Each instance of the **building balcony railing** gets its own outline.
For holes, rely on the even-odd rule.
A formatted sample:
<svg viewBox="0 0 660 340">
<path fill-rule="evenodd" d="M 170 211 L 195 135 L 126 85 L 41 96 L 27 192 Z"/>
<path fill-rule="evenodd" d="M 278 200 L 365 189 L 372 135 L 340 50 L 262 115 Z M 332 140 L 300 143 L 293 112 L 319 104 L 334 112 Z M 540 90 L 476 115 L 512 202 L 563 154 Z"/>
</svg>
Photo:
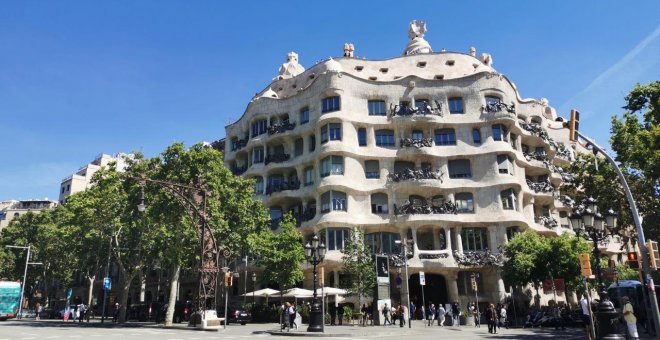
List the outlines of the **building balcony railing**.
<svg viewBox="0 0 660 340">
<path fill-rule="evenodd" d="M 556 189 L 551 185 L 549 181 L 541 182 L 534 182 L 528 179 L 527 178 L 527 183 L 528 187 L 537 193 L 553 193 Z"/>
<path fill-rule="evenodd" d="M 312 220 L 316 215 L 316 208 L 306 208 L 300 215 L 299 217 L 302 222 L 304 222 Z"/>
<path fill-rule="evenodd" d="M 533 152 L 523 152 L 523 154 L 527 161 L 535 160 L 543 162 L 546 166 L 546 167 L 549 166 L 550 162 L 549 158 L 547 154 L 548 153 L 535 151 Z"/>
<path fill-rule="evenodd" d="M 288 121 L 283 121 L 283 122 L 272 124 L 272 125 L 268 127 L 268 134 L 270 135 L 282 133 L 289 131 L 294 129 L 296 125 L 295 123 L 291 123 Z"/>
<path fill-rule="evenodd" d="M 558 221 L 554 218 L 550 216 L 538 216 L 540 217 L 535 217 L 535 222 L 548 228 L 555 228 L 559 226 Z"/>
<path fill-rule="evenodd" d="M 433 139 L 431 138 L 421 138 L 417 139 L 411 138 L 404 138 L 400 139 L 400 146 L 403 147 L 413 147 L 417 148 L 428 147 L 432 147 L 433 145 Z"/>
<path fill-rule="evenodd" d="M 411 169 L 407 168 L 405 170 L 393 173 L 388 175 L 388 178 L 395 182 L 410 180 L 416 180 L 431 179 L 443 181 L 442 180 L 443 173 L 439 170 L 435 171 L 429 168 L 427 169 Z"/>
<path fill-rule="evenodd" d="M 296 190 L 300 188 L 300 182 L 297 180 L 293 181 L 287 182 L 274 183 L 268 184 L 266 188 L 266 194 L 269 195 L 273 193 L 275 193 L 288 190 Z"/>
<path fill-rule="evenodd" d="M 457 214 L 458 212 L 456 205 L 452 202 L 445 202 L 439 205 L 430 205 L 426 203 L 419 204 L 419 203 L 416 204 L 412 202 L 408 201 L 400 206 L 394 205 L 394 214 L 398 216 L 399 215 L 408 215 L 431 214 Z"/>
<path fill-rule="evenodd" d="M 397 116 L 404 117 L 410 117 L 418 115 L 424 116 L 431 115 L 443 117 L 441 104 L 437 101 L 435 101 L 436 107 L 431 107 L 428 103 L 423 103 L 421 107 L 412 107 L 404 105 L 390 105 L 390 116 L 393 117 Z"/>
<path fill-rule="evenodd" d="M 281 163 L 289 160 L 290 159 L 290 155 L 285 153 L 276 153 L 278 154 L 267 155 L 264 162 L 266 166 L 270 163 Z"/>
<path fill-rule="evenodd" d="M 236 166 L 232 167 L 231 169 L 232 173 L 236 176 L 238 176 L 242 174 L 247 171 L 248 167 L 249 166 L 245 165 L 240 167 Z"/>
<path fill-rule="evenodd" d="M 247 144 L 249 140 L 248 136 L 243 139 L 237 140 L 231 142 L 231 151 L 237 151 L 245 147 Z"/>
<path fill-rule="evenodd" d="M 503 259 L 502 252 L 494 253 L 487 249 L 480 251 L 470 251 L 460 252 L 455 250 L 453 255 L 456 262 L 461 266 L 471 267 L 476 266 L 495 266 L 499 267 L 503 266 L 504 261 Z"/>
<path fill-rule="evenodd" d="M 512 102 L 510 105 L 508 105 L 502 102 L 498 101 L 496 102 L 488 103 L 484 106 L 482 106 L 482 112 L 485 113 L 494 113 L 501 112 L 505 109 L 507 113 L 514 114 L 516 113 L 515 107 L 515 103 Z"/>
<path fill-rule="evenodd" d="M 321 177 L 327 177 L 331 175 L 342 175 L 344 174 L 344 170 L 343 166 L 341 167 L 339 167 L 333 168 L 320 174 Z"/>
</svg>

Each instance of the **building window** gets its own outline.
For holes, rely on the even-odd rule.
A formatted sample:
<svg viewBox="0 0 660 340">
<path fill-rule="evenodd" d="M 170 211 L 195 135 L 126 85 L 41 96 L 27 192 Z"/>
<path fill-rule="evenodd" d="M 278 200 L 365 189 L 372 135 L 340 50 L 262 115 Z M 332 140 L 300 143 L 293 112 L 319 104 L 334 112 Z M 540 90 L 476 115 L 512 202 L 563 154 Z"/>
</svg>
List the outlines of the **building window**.
<svg viewBox="0 0 660 340">
<path fill-rule="evenodd" d="M 375 132 L 376 144 L 377 146 L 386 147 L 395 147 L 394 134 L 393 130 L 378 130 Z"/>
<path fill-rule="evenodd" d="M 264 190 L 264 182 L 262 177 L 256 177 L 255 180 L 254 190 L 256 194 L 263 194 Z"/>
<path fill-rule="evenodd" d="M 322 233 L 321 242 L 325 243 L 328 250 L 344 250 L 345 241 L 350 237 L 350 230 L 343 228 L 327 228 L 323 234 Z"/>
<path fill-rule="evenodd" d="M 387 214 L 389 213 L 388 208 L 388 198 L 387 194 L 383 193 L 375 193 L 371 195 L 371 212 L 374 214 Z"/>
<path fill-rule="evenodd" d="M 386 113 L 385 101 L 379 100 L 369 100 L 368 103 L 368 111 L 369 115 L 383 116 L 387 114 Z"/>
<path fill-rule="evenodd" d="M 299 156 L 303 154 L 304 146 L 303 139 L 301 138 L 299 138 L 295 140 L 294 145 L 294 155 L 295 157 Z"/>
<path fill-rule="evenodd" d="M 339 156 L 328 156 L 321 161 L 321 172 L 320 177 L 326 177 L 332 175 L 344 175 L 344 170 L 343 157 Z"/>
<path fill-rule="evenodd" d="M 61 193 L 64 193 L 65 191 L 65 186 L 62 186 L 61 191 Z"/>
<path fill-rule="evenodd" d="M 262 163 L 264 162 L 264 151 L 263 147 L 255 147 L 252 151 L 252 160 L 253 164 Z"/>
<path fill-rule="evenodd" d="M 252 136 L 253 138 L 259 135 L 263 134 L 267 132 L 267 121 L 266 119 L 262 119 L 257 121 L 252 124 Z"/>
<path fill-rule="evenodd" d="M 272 207 L 269 209 L 269 213 L 271 220 L 271 229 L 274 230 L 278 228 L 279 228 L 279 223 L 281 222 L 283 214 L 281 207 L 277 206 L 276 207 Z"/>
<path fill-rule="evenodd" d="M 513 168 L 511 159 L 506 155 L 497 155 L 498 171 L 501 174 L 509 174 L 513 175 Z"/>
<path fill-rule="evenodd" d="M 448 128 L 444 129 L 441 129 L 435 130 L 435 144 L 438 145 L 456 145 L 456 138 L 454 129 Z"/>
<path fill-rule="evenodd" d="M 471 287 L 471 277 L 474 272 L 468 271 L 462 271 L 458 273 L 457 283 L 458 289 L 458 293 L 461 295 L 465 295 L 474 296 L 474 292 Z M 478 289 L 482 290 L 484 286 L 483 283 L 483 279 L 481 275 L 474 277 L 477 283 Z"/>
<path fill-rule="evenodd" d="M 421 109 L 429 107 L 428 103 L 430 102 L 426 99 L 415 99 L 415 106 L 417 109 Z"/>
<path fill-rule="evenodd" d="M 315 141 L 315 135 L 310 135 L 309 138 L 309 152 L 311 152 L 315 151 L 316 142 Z"/>
<path fill-rule="evenodd" d="M 512 227 L 507 227 L 506 230 L 507 240 L 510 241 L 517 235 L 520 234 L 520 228 L 517 226 L 510 226 Z"/>
<path fill-rule="evenodd" d="M 328 124 L 321 127 L 321 143 L 323 144 L 327 142 L 329 140 L 341 140 L 341 124 L 339 123 L 330 123 L 332 124 Z"/>
<path fill-rule="evenodd" d="M 307 186 L 312 185 L 314 182 L 315 173 L 314 172 L 314 168 L 312 167 L 308 167 L 306 168 L 305 169 L 305 180 L 304 185 Z"/>
<path fill-rule="evenodd" d="M 324 113 L 341 110 L 340 109 L 340 97 L 338 96 L 332 96 L 334 97 L 330 97 L 322 99 L 322 113 Z"/>
<path fill-rule="evenodd" d="M 496 105 L 500 103 L 501 103 L 501 98 L 500 98 L 496 96 L 485 96 L 485 98 L 487 106 Z"/>
<path fill-rule="evenodd" d="M 455 198 L 454 198 L 458 213 L 474 213 L 474 206 L 473 197 L 472 193 L 464 192 L 455 194 Z"/>
<path fill-rule="evenodd" d="M 302 109 L 299 114 L 299 120 L 301 125 L 306 123 L 309 122 L 309 109 L 310 108 L 306 107 Z"/>
<path fill-rule="evenodd" d="M 516 209 L 517 203 L 517 201 L 515 193 L 512 189 L 508 189 L 501 192 L 500 195 L 502 203 L 502 208 L 505 210 L 518 210 Z"/>
<path fill-rule="evenodd" d="M 461 232 L 463 251 L 482 251 L 488 249 L 488 244 L 486 230 L 483 228 L 462 228 Z"/>
<path fill-rule="evenodd" d="M 413 130 L 411 137 L 412 139 L 416 140 L 420 140 L 424 138 L 424 135 L 422 131 L 418 130 Z"/>
<path fill-rule="evenodd" d="M 366 161 L 365 162 L 365 177 L 368 179 L 378 179 L 380 176 L 380 172 L 379 161 L 377 160 L 368 160 Z"/>
<path fill-rule="evenodd" d="M 347 211 L 347 203 L 346 194 L 342 192 L 336 191 L 329 191 L 321 195 L 321 212 L 326 213 L 332 211 Z"/>
<path fill-rule="evenodd" d="M 358 131 L 358 140 L 359 146 L 367 146 L 367 133 L 366 128 L 359 128 Z"/>
<path fill-rule="evenodd" d="M 449 160 L 448 163 L 449 178 L 453 179 L 462 178 L 471 178 L 470 160 L 466 159 L 458 159 L 456 160 Z"/>
<path fill-rule="evenodd" d="M 464 113 L 463 103 L 463 99 L 460 97 L 454 97 L 448 99 L 449 109 L 450 113 L 453 114 L 460 114 Z"/>
<path fill-rule="evenodd" d="M 368 234 L 365 235 L 365 244 L 372 249 L 374 254 L 387 254 L 400 253 L 399 247 L 396 245 L 396 241 L 400 239 L 400 235 L 397 233 L 379 232 Z"/>
<path fill-rule="evenodd" d="M 492 128 L 493 132 L 493 139 L 496 141 L 507 141 L 507 131 L 505 126 L 501 124 L 496 124 L 495 126 L 494 124 Z"/>
<path fill-rule="evenodd" d="M 480 145 L 481 143 L 481 135 L 480 130 L 475 128 L 475 129 L 472 130 L 472 134 L 473 142 L 475 145 Z"/>
</svg>

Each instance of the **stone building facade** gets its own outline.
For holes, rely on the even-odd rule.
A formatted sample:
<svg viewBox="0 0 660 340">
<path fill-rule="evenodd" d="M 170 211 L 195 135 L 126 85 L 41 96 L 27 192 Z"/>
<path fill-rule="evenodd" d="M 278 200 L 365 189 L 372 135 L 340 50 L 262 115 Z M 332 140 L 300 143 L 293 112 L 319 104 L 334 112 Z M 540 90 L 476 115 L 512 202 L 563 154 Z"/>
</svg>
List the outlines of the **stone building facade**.
<svg viewBox="0 0 660 340">
<path fill-rule="evenodd" d="M 557 188 L 571 177 L 562 170 L 582 146 L 570 144 L 568 132 L 546 99 L 522 99 L 513 82 L 493 68 L 491 55 L 477 55 L 473 47 L 466 53 L 434 51 L 424 38 L 425 24 L 413 21 L 409 33 L 410 40 L 402 56 L 381 60 L 355 59 L 353 44 L 344 46 L 344 56 L 323 61 L 306 70 L 298 62 L 298 56 L 292 51 L 272 83 L 252 98 L 240 120 L 226 126 L 225 161 L 235 174 L 254 179 L 257 196 L 270 211 L 274 231 L 283 213 L 293 213 L 305 238 L 318 233 L 329 249 L 324 264 L 326 286 L 337 286 L 341 278 L 341 249 L 352 228 L 361 227 L 367 235 L 367 242 L 377 254 L 400 254 L 396 240 L 412 239 L 409 273 L 411 299 L 421 301 L 418 272 L 426 272 L 426 302 L 474 301 L 474 293 L 470 288 L 470 273 L 478 273 L 479 301 L 499 301 L 509 294 L 494 263 L 500 261 L 500 248 L 516 233 L 529 229 L 542 234 L 557 235 L 570 231 L 567 218 L 570 208 Z M 398 271 L 391 270 L 392 296 L 395 300 L 400 293 L 394 284 Z"/>
</svg>

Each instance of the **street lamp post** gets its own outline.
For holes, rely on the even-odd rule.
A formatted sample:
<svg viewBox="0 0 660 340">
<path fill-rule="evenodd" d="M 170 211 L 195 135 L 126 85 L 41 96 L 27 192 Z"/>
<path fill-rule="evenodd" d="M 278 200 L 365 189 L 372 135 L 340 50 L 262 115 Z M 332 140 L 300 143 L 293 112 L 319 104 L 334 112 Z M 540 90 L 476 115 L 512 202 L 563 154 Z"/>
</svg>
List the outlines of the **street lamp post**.
<svg viewBox="0 0 660 340">
<path fill-rule="evenodd" d="M 253 272 L 252 274 L 253 290 L 253 311 L 254 309 L 254 305 L 256 304 L 255 299 L 256 282 L 257 278 L 256 273 Z"/>
<path fill-rule="evenodd" d="M 408 244 L 413 241 L 405 238 L 402 240 L 396 240 L 394 244 L 399 244 L 403 245 L 404 261 L 405 268 L 406 284 L 406 290 L 407 304 L 409 309 L 408 316 L 408 325 L 411 329 L 411 315 L 412 311 L 410 309 L 411 304 L 410 301 L 409 287 L 408 264 Z"/>
<path fill-rule="evenodd" d="M 307 329 L 308 332 L 324 332 L 324 327 L 323 316 L 320 302 L 319 302 L 317 294 L 318 276 L 317 269 L 317 265 L 323 261 L 326 250 L 325 244 L 319 242 L 319 237 L 315 234 L 312 238 L 312 242 L 305 245 L 305 255 L 307 260 L 313 267 L 313 298 L 310 313 L 310 323 Z"/>
<path fill-rule="evenodd" d="M 19 302 L 19 307 L 18 318 L 22 320 L 22 309 L 24 297 L 24 293 L 26 282 L 28 265 L 32 264 L 33 265 L 42 265 L 42 262 L 36 262 L 30 263 L 31 249 L 30 245 L 26 247 L 24 246 L 7 245 L 6 248 L 25 249 L 27 250 L 26 262 L 24 272 L 23 282 L 21 286 L 21 294 Z"/>
<path fill-rule="evenodd" d="M 600 301 L 596 313 L 597 323 L 599 328 L 598 335 L 598 339 L 625 339 L 619 332 L 616 326 L 619 315 L 610 301 L 604 281 L 600 264 L 601 253 L 599 247 L 600 244 L 609 239 L 613 235 L 612 231 L 616 226 L 617 220 L 617 216 L 612 209 L 608 210 L 603 217 L 597 210 L 597 200 L 591 197 L 589 197 L 580 208 L 574 210 L 569 218 L 572 226 L 577 235 L 593 242 L 593 255 L 596 262 L 596 277 L 598 281 Z"/>
</svg>

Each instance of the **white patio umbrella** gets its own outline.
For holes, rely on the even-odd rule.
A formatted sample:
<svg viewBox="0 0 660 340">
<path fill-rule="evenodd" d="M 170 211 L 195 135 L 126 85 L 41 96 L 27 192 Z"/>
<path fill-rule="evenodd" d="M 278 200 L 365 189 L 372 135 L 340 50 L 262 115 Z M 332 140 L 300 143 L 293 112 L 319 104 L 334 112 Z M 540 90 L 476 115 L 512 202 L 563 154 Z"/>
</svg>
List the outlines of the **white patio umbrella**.
<svg viewBox="0 0 660 340">
<path fill-rule="evenodd" d="M 271 296 L 279 295 L 280 291 L 268 288 L 264 289 L 259 290 L 252 292 L 250 292 L 240 295 L 243 296 L 266 297 L 266 306 L 268 303 L 268 298 Z"/>
<path fill-rule="evenodd" d="M 317 291 L 317 295 L 339 295 L 344 296 L 342 295 L 347 295 L 348 292 L 344 289 L 337 288 L 331 287 L 324 287 L 322 288 L 317 288 L 316 293 Z"/>
<path fill-rule="evenodd" d="M 295 301 L 294 303 L 297 305 L 297 299 L 300 298 L 309 298 L 313 296 L 313 292 L 314 291 L 300 288 L 293 288 L 283 292 L 282 296 L 285 297 L 294 297 Z"/>
</svg>

